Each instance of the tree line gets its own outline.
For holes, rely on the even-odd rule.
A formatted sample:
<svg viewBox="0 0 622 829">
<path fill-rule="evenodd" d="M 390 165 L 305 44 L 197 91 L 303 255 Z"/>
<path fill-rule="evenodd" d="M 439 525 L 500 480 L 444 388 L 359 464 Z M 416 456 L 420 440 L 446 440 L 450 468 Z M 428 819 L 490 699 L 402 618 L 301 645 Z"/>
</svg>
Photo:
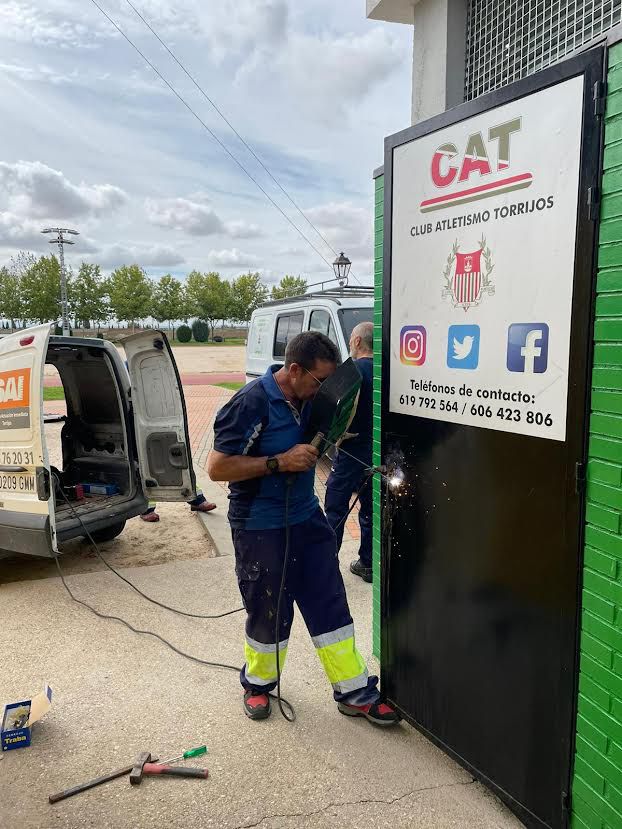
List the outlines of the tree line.
<svg viewBox="0 0 622 829">
<path fill-rule="evenodd" d="M 170 327 L 177 321 L 195 318 L 207 322 L 213 338 L 217 322 L 248 323 L 253 311 L 269 298 L 279 299 L 304 293 L 307 283 L 304 278 L 286 275 L 270 290 L 257 272 L 247 272 L 228 282 L 216 271 L 204 272 L 193 270 L 184 281 L 168 274 L 157 280 L 150 279 L 144 269 L 136 264 L 120 266 L 104 277 L 99 265 L 83 262 L 76 271 L 66 267 L 69 314 L 74 328 L 99 328 L 114 320 L 133 326 L 138 322 L 151 318 Z M 21 251 L 7 266 L 0 267 L 0 315 L 13 329 L 33 323 L 58 322 L 61 317 L 60 285 L 61 273 L 59 261 L 55 255 L 37 257 Z"/>
</svg>

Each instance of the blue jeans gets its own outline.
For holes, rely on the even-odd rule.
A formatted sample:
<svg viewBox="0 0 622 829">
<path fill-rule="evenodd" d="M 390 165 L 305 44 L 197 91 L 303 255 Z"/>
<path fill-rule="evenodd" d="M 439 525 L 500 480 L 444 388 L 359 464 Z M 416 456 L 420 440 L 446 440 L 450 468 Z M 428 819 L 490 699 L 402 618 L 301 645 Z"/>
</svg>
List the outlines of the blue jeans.
<svg viewBox="0 0 622 829">
<path fill-rule="evenodd" d="M 372 567 L 372 479 L 365 475 L 364 465 L 341 453 L 337 456 L 327 483 L 325 501 L 325 512 L 329 523 L 334 530 L 337 538 L 337 550 L 341 547 L 345 525 L 344 518 L 348 511 L 353 494 L 357 492 L 364 485 L 360 493 L 360 500 L 359 521 L 361 536 L 359 558 L 362 564 L 367 567 Z"/>
</svg>

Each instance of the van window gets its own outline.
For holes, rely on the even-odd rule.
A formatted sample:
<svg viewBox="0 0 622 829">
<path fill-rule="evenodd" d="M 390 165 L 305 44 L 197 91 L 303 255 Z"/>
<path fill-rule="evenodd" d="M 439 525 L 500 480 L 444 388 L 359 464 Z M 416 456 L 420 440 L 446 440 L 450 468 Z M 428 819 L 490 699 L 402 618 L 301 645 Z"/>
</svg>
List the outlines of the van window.
<svg viewBox="0 0 622 829">
<path fill-rule="evenodd" d="M 329 312 L 325 310 L 314 310 L 311 314 L 309 329 L 311 331 L 316 331 L 325 334 L 333 343 L 337 344 L 336 332 Z"/>
<path fill-rule="evenodd" d="M 349 342 L 350 337 L 355 326 L 362 322 L 373 322 L 373 315 L 374 311 L 373 307 L 365 307 L 361 308 L 355 308 L 339 309 L 338 314 L 341 324 L 346 342 Z"/>
<path fill-rule="evenodd" d="M 280 358 L 284 359 L 285 355 L 286 345 L 293 337 L 302 332 L 304 312 L 298 312 L 296 313 L 286 314 L 280 315 L 277 319 L 273 353 L 274 358 Z"/>
</svg>

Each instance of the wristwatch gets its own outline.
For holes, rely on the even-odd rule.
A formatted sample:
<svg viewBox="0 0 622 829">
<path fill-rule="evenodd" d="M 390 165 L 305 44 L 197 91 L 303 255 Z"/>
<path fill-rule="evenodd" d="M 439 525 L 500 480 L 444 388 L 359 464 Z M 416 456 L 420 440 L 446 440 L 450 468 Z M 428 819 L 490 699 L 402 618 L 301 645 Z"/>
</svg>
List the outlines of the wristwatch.
<svg viewBox="0 0 622 829">
<path fill-rule="evenodd" d="M 270 474 L 274 474 L 274 473 L 278 472 L 280 467 L 278 458 L 273 456 L 266 459 L 266 466 Z"/>
</svg>

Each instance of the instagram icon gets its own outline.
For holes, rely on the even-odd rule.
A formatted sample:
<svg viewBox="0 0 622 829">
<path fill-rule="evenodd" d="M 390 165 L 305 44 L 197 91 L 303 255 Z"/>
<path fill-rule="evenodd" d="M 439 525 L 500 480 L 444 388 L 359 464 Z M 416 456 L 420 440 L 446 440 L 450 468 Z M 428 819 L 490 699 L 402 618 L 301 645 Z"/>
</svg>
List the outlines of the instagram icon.
<svg viewBox="0 0 622 829">
<path fill-rule="evenodd" d="M 419 366 L 424 364 L 426 357 L 426 343 L 427 339 L 426 330 L 423 326 L 406 326 L 401 329 L 400 340 L 400 359 L 403 364 Z"/>
</svg>

